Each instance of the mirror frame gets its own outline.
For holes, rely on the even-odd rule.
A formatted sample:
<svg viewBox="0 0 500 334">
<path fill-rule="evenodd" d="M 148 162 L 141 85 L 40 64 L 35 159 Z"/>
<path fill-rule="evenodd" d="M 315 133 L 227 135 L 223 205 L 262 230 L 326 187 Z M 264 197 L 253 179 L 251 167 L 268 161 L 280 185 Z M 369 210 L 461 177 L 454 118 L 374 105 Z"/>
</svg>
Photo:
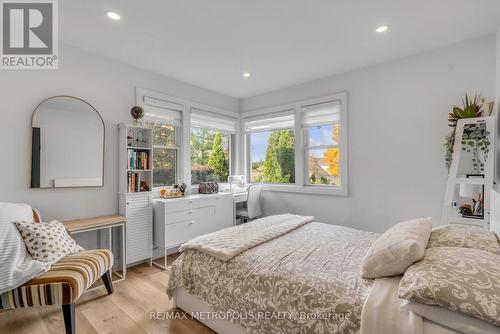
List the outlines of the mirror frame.
<svg viewBox="0 0 500 334">
<path fill-rule="evenodd" d="M 105 155 L 106 133 L 106 129 L 104 121 L 101 115 L 96 108 L 86 101 L 81 98 L 75 96 L 67 95 L 55 95 L 47 98 L 40 102 L 34 109 L 31 116 L 31 120 L 30 135 L 31 139 L 30 170 L 30 189 L 54 189 L 77 188 L 103 188 L 105 183 Z M 102 185 L 98 186 L 79 186 L 57 187 L 33 187 L 33 124 L 34 118 L 37 111 L 40 106 L 47 101 L 55 98 L 69 98 L 78 100 L 86 104 L 94 110 L 99 117 L 102 123 L 103 127 L 103 146 L 102 150 L 103 154 L 102 167 Z"/>
</svg>

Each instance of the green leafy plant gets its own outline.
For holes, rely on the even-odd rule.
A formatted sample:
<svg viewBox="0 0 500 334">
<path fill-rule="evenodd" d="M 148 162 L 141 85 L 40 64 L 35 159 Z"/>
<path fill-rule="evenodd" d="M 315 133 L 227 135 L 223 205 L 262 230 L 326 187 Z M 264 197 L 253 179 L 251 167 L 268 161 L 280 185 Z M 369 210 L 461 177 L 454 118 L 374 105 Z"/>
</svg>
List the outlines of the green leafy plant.
<svg viewBox="0 0 500 334">
<path fill-rule="evenodd" d="M 489 133 L 486 129 L 486 124 L 466 124 L 464 127 L 464 131 L 461 142 L 462 146 L 462 150 L 466 152 L 472 152 L 473 155 L 472 160 L 473 166 L 476 173 L 483 173 L 485 169 L 484 168 L 489 155 L 490 147 Z"/>
<path fill-rule="evenodd" d="M 478 94 L 475 94 L 473 98 L 470 98 L 466 92 L 465 96 L 462 100 L 462 107 L 454 106 L 451 113 L 449 113 L 448 118 L 449 126 L 453 128 L 451 132 L 446 136 L 444 145 L 445 149 L 445 163 L 447 168 L 449 169 L 451 165 L 453 153 L 453 148 L 455 140 L 455 132 L 457 123 L 459 119 L 490 116 L 493 112 L 494 102 L 490 101 L 488 102 Z M 482 144 L 480 145 L 484 145 L 484 140 L 479 140 Z M 484 152 L 480 147 L 479 146 L 479 151 Z M 478 161 L 474 162 L 480 167 Z M 478 159 L 478 156 L 472 159 Z M 464 135 L 465 133 L 465 127 L 464 129 Z M 470 150 L 473 147 L 469 147 Z"/>
</svg>

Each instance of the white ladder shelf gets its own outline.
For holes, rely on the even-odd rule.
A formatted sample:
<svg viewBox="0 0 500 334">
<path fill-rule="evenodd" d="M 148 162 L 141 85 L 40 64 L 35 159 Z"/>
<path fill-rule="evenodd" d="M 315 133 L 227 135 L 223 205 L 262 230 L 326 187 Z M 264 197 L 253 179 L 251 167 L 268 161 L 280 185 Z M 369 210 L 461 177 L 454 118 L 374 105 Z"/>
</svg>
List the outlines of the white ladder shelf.
<svg viewBox="0 0 500 334">
<path fill-rule="evenodd" d="M 488 117 L 483 117 L 462 119 L 458 120 L 455 133 L 455 137 L 452 160 L 449 171 L 442 214 L 442 224 L 457 223 L 477 225 L 487 228 L 489 227 L 490 203 L 490 191 L 493 187 L 494 183 L 495 142 L 496 134 L 496 121 L 493 115 Z M 472 155 L 468 152 L 463 150 L 464 145 L 466 146 L 470 140 L 463 139 L 464 129 L 471 126 L 484 124 L 485 128 L 488 133 L 489 144 L 488 146 L 489 152 L 486 159 L 482 161 L 484 170 L 479 172 L 472 164 L 479 161 L 472 161 Z M 459 210 L 457 203 L 461 200 L 456 187 L 462 185 L 475 185 L 484 187 L 483 194 L 483 213 L 482 218 L 463 217 Z M 484 177 L 466 177 L 475 174 L 482 174 Z"/>
</svg>

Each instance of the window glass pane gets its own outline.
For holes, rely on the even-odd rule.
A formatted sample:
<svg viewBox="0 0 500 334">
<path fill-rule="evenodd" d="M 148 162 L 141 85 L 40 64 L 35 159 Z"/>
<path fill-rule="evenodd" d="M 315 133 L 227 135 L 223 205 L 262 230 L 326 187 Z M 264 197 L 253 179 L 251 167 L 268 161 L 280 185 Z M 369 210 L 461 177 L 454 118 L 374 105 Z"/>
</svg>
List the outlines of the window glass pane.
<svg viewBox="0 0 500 334">
<path fill-rule="evenodd" d="M 334 145 L 338 144 L 339 129 L 340 125 L 338 124 L 323 124 L 325 125 L 313 126 L 308 128 L 309 136 L 309 141 L 308 145 L 311 146 Z"/>
<path fill-rule="evenodd" d="M 145 125 L 147 127 L 152 128 L 153 136 L 153 145 L 158 146 L 175 146 L 175 126 L 166 124 L 159 123 L 152 120 L 146 120 Z"/>
<path fill-rule="evenodd" d="M 339 148 L 329 148 L 327 149 L 312 149 L 305 152 L 309 153 L 307 157 L 308 161 L 308 184 L 325 185 L 331 185 L 340 186 L 340 163 Z"/>
<path fill-rule="evenodd" d="M 230 159 L 229 155 L 230 139 L 230 135 L 218 131 L 196 128 L 192 128 L 190 141 L 191 147 L 191 164 L 192 184 L 198 184 L 201 182 L 213 181 L 222 182 L 226 182 L 229 175 L 229 163 Z"/>
<path fill-rule="evenodd" d="M 177 155 L 177 150 L 173 149 L 161 148 L 153 148 L 153 187 L 170 186 L 176 183 L 176 177 Z"/>
<path fill-rule="evenodd" d="M 295 183 L 295 130 L 275 130 L 273 131 L 253 133 L 250 134 L 251 150 L 251 182 L 278 183 Z"/>
</svg>

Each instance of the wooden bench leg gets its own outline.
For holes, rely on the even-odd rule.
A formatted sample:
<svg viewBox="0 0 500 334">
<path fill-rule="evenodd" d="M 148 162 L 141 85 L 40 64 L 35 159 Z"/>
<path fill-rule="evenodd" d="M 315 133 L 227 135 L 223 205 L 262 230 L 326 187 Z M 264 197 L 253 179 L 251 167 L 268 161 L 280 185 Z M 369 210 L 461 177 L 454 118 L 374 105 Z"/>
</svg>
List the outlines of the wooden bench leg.
<svg viewBox="0 0 500 334">
<path fill-rule="evenodd" d="M 75 304 L 66 304 L 62 306 L 63 312 L 64 322 L 65 324 L 66 334 L 76 334 L 75 319 Z"/>
<path fill-rule="evenodd" d="M 111 277 L 111 270 L 109 270 L 101 277 L 106 289 L 108 293 L 108 294 L 112 294 L 114 291 L 113 285 Z"/>
</svg>

